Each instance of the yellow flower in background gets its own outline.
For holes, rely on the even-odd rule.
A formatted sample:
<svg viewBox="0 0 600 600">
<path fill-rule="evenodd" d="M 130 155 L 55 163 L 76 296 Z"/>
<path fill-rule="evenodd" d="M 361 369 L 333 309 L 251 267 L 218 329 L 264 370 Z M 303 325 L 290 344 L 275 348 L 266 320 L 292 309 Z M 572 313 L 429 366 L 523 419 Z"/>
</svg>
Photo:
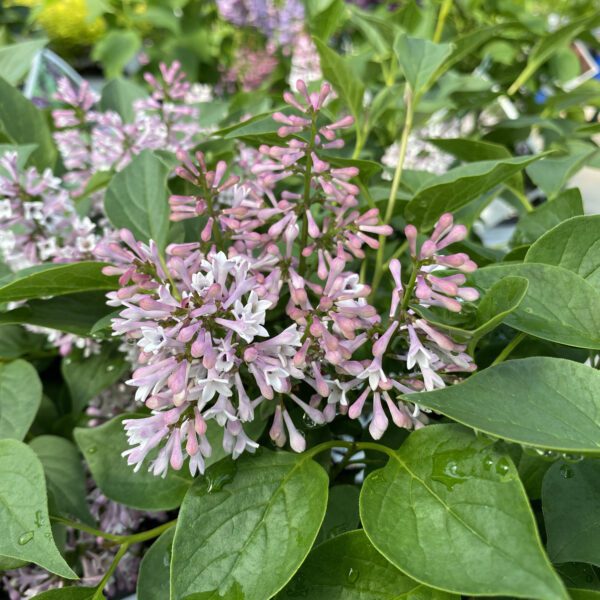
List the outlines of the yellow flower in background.
<svg viewBox="0 0 600 600">
<path fill-rule="evenodd" d="M 88 9 L 86 0 L 17 0 L 21 3 L 28 2 L 31 7 L 39 6 L 39 10 L 34 15 L 35 20 L 44 28 L 51 40 L 68 45 L 91 45 L 106 31 L 106 22 L 101 16 L 91 21 L 88 17 Z"/>
</svg>

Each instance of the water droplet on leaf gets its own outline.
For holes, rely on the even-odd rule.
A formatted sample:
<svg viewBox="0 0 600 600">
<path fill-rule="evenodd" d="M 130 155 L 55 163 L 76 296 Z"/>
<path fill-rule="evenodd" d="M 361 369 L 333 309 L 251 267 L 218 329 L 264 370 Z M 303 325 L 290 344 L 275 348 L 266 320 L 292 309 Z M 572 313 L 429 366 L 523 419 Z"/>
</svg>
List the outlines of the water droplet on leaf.
<svg viewBox="0 0 600 600">
<path fill-rule="evenodd" d="M 97 448 L 96 446 L 92 446 L 87 449 L 87 451 L 89 454 L 93 454 L 97 452 Z"/>
<path fill-rule="evenodd" d="M 318 424 L 310 418 L 310 417 L 307 413 L 303 413 L 302 420 L 305 427 L 309 429 L 312 429 L 318 426 Z"/>
<path fill-rule="evenodd" d="M 41 510 L 37 510 L 35 516 L 35 521 L 34 521 L 37 528 L 41 528 L 44 525 L 45 521 L 43 514 Z"/>
<path fill-rule="evenodd" d="M 570 453 L 563 453 L 562 456 L 563 459 L 568 462 L 575 463 L 582 461 L 584 459 L 583 455 Z"/>
<path fill-rule="evenodd" d="M 31 541 L 34 537 L 34 531 L 31 530 L 24 533 L 19 537 L 18 542 L 19 545 L 25 545 Z"/>
<path fill-rule="evenodd" d="M 488 455 L 489 456 L 484 457 L 484 461 L 483 464 L 484 470 L 488 471 L 491 470 L 492 466 L 493 466 L 494 462 L 492 457 Z"/>
<path fill-rule="evenodd" d="M 508 475 L 510 471 L 510 464 L 509 460 L 505 457 L 501 457 L 497 462 L 495 468 L 496 471 L 499 475 L 504 476 Z"/>
<path fill-rule="evenodd" d="M 352 584 L 356 583 L 359 578 L 360 575 L 359 570 L 351 567 L 348 572 L 347 575 L 347 581 Z"/>
<path fill-rule="evenodd" d="M 573 478 L 575 474 L 573 470 L 569 465 L 565 464 L 563 464 L 560 468 L 559 470 L 564 479 L 568 479 Z"/>
</svg>

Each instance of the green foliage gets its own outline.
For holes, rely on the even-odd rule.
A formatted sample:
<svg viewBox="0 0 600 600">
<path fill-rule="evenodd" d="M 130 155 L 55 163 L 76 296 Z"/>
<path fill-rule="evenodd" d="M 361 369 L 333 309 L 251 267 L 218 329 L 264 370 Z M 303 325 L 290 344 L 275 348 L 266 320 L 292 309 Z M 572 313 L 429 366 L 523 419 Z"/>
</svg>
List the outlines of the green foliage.
<svg viewBox="0 0 600 600">
<path fill-rule="evenodd" d="M 564 599 L 569 598 L 559 578 L 554 572 L 543 550 L 534 520 L 516 470 L 510 459 L 494 450 L 489 440 L 478 438 L 455 425 L 436 425 L 413 433 L 398 452 L 392 453 L 386 467 L 369 475 L 364 484 L 360 503 L 362 523 L 369 540 L 391 562 L 409 576 L 434 587 L 469 595 L 522 595 L 542 599 Z"/>
<path fill-rule="evenodd" d="M 262 451 L 258 456 L 245 456 L 234 462 L 227 458 L 211 467 L 203 478 L 198 479 L 190 489 L 182 505 L 174 541 L 171 571 L 171 597 L 180 600 L 193 593 L 217 590 L 229 591 L 238 584 L 245 600 L 259 600 L 270 597 L 282 588 L 300 566 L 312 546 L 324 517 L 327 500 L 327 475 L 309 456 Z M 256 565 L 270 565 L 267 573 L 256 569 Z"/>
<path fill-rule="evenodd" d="M 576 362 L 556 358 L 536 357 L 509 361 L 487 369 L 473 376 L 460 385 L 421 394 L 418 400 L 419 404 L 448 416 L 454 420 L 486 433 L 521 444 L 564 452 L 600 454 L 600 420 L 596 411 L 598 395 L 600 391 L 600 373 Z"/>
<path fill-rule="evenodd" d="M 115 228 L 128 228 L 138 240 L 147 242 L 151 239 L 155 241 L 159 248 L 164 248 L 168 237 L 169 217 L 168 192 L 166 185 L 166 181 L 169 170 L 163 162 L 149 151 L 145 150 L 136 157 L 132 161 L 125 169 L 113 177 L 107 189 L 104 204 L 106 214 Z"/>
<path fill-rule="evenodd" d="M 35 368 L 24 360 L 17 360 L 0 366 L 0 439 L 9 438 L 22 440 L 28 431 L 34 419 L 41 402 L 42 394 L 42 386 Z"/>
<path fill-rule="evenodd" d="M 0 538 L 0 555 L 7 557 L 36 563 L 51 572 L 68 579 L 75 579 L 76 576 L 61 556 L 54 542 L 48 513 L 46 489 L 43 468 L 34 451 L 21 442 L 4 438 L 0 443 L 0 527 L 3 534 Z"/>
</svg>

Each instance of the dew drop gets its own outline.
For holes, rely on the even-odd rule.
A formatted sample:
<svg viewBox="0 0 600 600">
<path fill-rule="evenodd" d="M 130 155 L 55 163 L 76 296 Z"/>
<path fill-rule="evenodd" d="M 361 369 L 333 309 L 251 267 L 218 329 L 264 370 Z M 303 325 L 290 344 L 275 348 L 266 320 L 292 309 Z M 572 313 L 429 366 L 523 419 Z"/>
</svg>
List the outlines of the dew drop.
<svg viewBox="0 0 600 600">
<path fill-rule="evenodd" d="M 347 575 L 347 581 L 352 584 L 356 583 L 359 578 L 360 575 L 359 570 L 351 567 L 348 572 Z"/>
<path fill-rule="evenodd" d="M 97 448 L 96 446 L 92 446 L 87 449 L 87 451 L 89 454 L 93 454 L 97 452 Z"/>
<path fill-rule="evenodd" d="M 34 531 L 30 530 L 30 531 L 25 532 L 20 536 L 18 540 L 18 544 L 23 546 L 30 542 L 34 537 Z"/>
<path fill-rule="evenodd" d="M 565 461 L 572 463 L 576 463 L 581 461 L 584 459 L 583 455 L 570 453 L 564 453 L 563 452 L 562 457 Z"/>
<path fill-rule="evenodd" d="M 551 450 L 537 449 L 537 454 L 544 460 L 550 461 L 554 461 L 559 457 L 559 453 L 555 451 Z"/>
<path fill-rule="evenodd" d="M 319 425 L 314 421 L 311 418 L 307 413 L 303 413 L 302 420 L 305 427 L 309 429 L 313 429 Z"/>
<path fill-rule="evenodd" d="M 497 462 L 495 468 L 496 472 L 500 475 L 503 476 L 507 475 L 510 471 L 510 464 L 508 459 L 504 457 L 501 457 Z"/>
<path fill-rule="evenodd" d="M 489 471 L 490 471 L 494 463 L 493 459 L 492 457 L 488 455 L 489 456 L 484 457 L 483 466 L 484 470 Z"/>
<path fill-rule="evenodd" d="M 106 372 L 111 372 L 115 370 L 115 366 L 113 365 L 108 365 L 106 369 L 108 371 Z"/>
<path fill-rule="evenodd" d="M 569 465 L 565 464 L 563 464 L 560 468 L 559 470 L 563 478 L 568 479 L 572 478 L 575 474 L 573 470 Z"/>
<path fill-rule="evenodd" d="M 44 525 L 45 521 L 43 514 L 41 510 L 37 510 L 35 514 L 35 521 L 34 521 L 37 528 L 40 528 Z"/>
</svg>

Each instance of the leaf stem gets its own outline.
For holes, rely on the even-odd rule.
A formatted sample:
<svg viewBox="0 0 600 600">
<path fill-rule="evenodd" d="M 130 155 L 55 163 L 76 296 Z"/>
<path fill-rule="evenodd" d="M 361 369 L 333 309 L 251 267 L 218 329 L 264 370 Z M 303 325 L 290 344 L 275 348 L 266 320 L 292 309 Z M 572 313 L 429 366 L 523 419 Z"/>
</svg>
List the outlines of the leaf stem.
<svg viewBox="0 0 600 600">
<path fill-rule="evenodd" d="M 446 19 L 452 7 L 453 0 L 443 0 L 442 5 L 438 14 L 438 18 L 435 31 L 433 37 L 433 43 L 439 43 L 441 39 Z"/>
<path fill-rule="evenodd" d="M 302 252 L 307 245 L 308 235 L 308 220 L 305 212 L 310 210 L 311 199 L 310 188 L 312 173 L 312 153 L 314 149 L 316 130 L 316 119 L 317 115 L 314 111 L 311 116 L 312 121 L 311 126 L 310 140 L 306 152 L 306 160 L 304 178 L 303 207 L 304 211 L 302 215 L 302 229 L 300 245 L 300 253 L 298 273 L 303 277 L 306 267 L 306 258 Z"/>
<path fill-rule="evenodd" d="M 413 94 L 409 87 L 407 87 L 406 97 L 406 107 L 405 120 L 400 143 L 399 156 L 393 179 L 384 219 L 384 224 L 389 224 L 393 216 L 398 191 L 403 171 L 403 168 L 408 146 L 408 141 L 412 127 L 414 118 L 415 104 Z M 379 283 L 383 273 L 384 253 L 386 240 L 386 236 L 379 235 L 379 247 L 377 252 L 375 272 L 372 283 L 372 295 L 376 292 Z"/>
<path fill-rule="evenodd" d="M 500 353 L 490 366 L 494 366 L 499 364 L 505 360 L 511 353 L 525 338 L 526 334 L 520 331 Z"/>
<path fill-rule="evenodd" d="M 112 576 L 117 567 L 120 561 L 127 551 L 129 547 L 129 543 L 125 543 L 120 547 L 115 556 L 108 570 L 102 579 L 97 587 L 95 592 L 91 600 L 101 600 L 103 597 L 103 591 L 108 582 Z"/>
<path fill-rule="evenodd" d="M 371 450 L 383 453 L 390 457 L 394 457 L 394 450 L 376 442 L 354 442 L 338 440 L 332 440 L 330 441 L 324 442 L 308 450 L 307 454 L 309 458 L 313 458 L 319 453 L 330 450 L 334 448 L 345 448 L 352 451 L 363 450 Z"/>
<path fill-rule="evenodd" d="M 176 524 L 176 519 L 168 522 L 149 530 L 129 535 L 117 535 L 102 531 L 82 523 L 58 516 L 50 515 L 52 521 L 90 534 L 96 537 L 100 537 L 116 544 L 123 544 L 130 545 L 158 537 L 164 532 Z"/>
</svg>

